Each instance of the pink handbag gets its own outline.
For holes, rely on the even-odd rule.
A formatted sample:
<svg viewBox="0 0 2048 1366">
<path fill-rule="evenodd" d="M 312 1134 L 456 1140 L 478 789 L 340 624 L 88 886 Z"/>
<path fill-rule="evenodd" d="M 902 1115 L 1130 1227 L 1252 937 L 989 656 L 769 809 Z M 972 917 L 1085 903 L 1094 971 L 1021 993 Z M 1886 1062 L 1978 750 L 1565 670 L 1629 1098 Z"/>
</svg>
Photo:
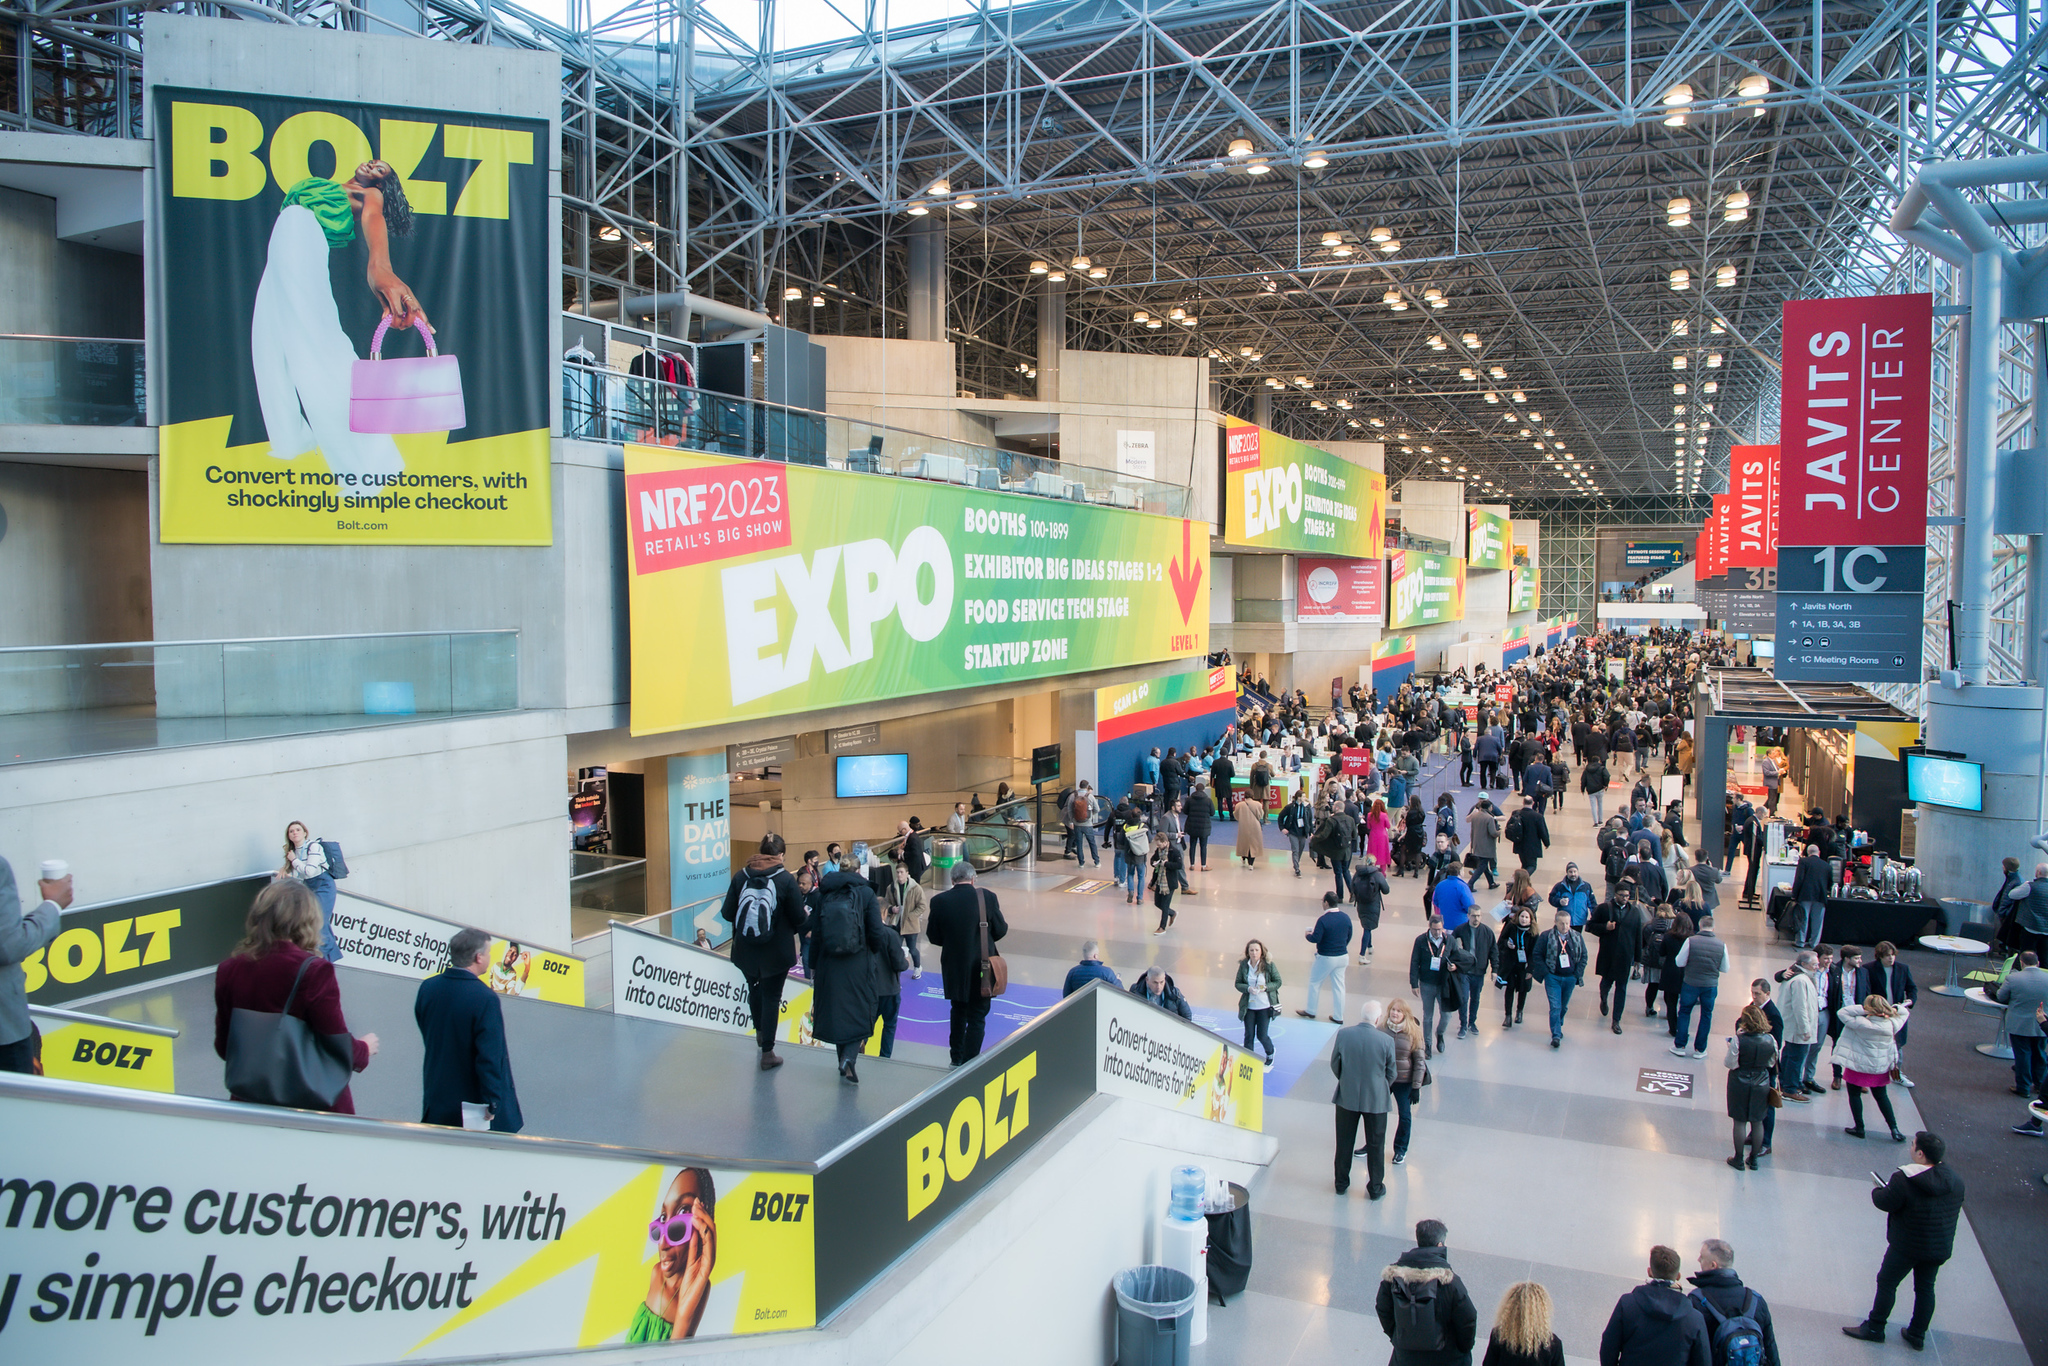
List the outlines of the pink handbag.
<svg viewBox="0 0 2048 1366">
<path fill-rule="evenodd" d="M 438 353 L 433 336 L 421 319 L 414 324 L 426 343 L 426 357 L 383 360 L 380 349 L 392 323 L 388 315 L 380 321 L 372 340 L 370 359 L 353 362 L 351 381 L 350 430 L 357 433 L 394 434 L 454 431 L 467 425 L 458 358 Z"/>
</svg>

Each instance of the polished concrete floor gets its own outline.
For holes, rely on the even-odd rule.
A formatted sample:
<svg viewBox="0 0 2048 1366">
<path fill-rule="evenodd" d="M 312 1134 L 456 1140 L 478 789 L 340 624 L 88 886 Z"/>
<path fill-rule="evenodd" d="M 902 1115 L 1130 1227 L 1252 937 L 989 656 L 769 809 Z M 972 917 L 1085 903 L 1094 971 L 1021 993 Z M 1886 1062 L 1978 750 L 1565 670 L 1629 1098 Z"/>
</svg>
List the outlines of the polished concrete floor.
<svg viewBox="0 0 2048 1366">
<path fill-rule="evenodd" d="M 1372 1309 L 1381 1269 L 1411 1244 L 1414 1221 L 1430 1216 L 1448 1224 L 1451 1256 L 1479 1307 L 1481 1348 L 1503 1290 L 1522 1278 L 1542 1280 L 1557 1302 L 1556 1328 L 1572 1363 L 1592 1362 L 1615 1299 L 1643 1280 L 1650 1246 L 1667 1243 L 1692 1261 L 1703 1238 L 1724 1237 L 1737 1250 L 1736 1270 L 1772 1304 L 1784 1362 L 1812 1366 L 1910 1357 L 1895 1331 L 1910 1309 L 1910 1285 L 1884 1347 L 1851 1341 L 1838 1331 L 1868 1311 L 1886 1220 L 1869 1202 L 1870 1170 L 1889 1175 L 1906 1150 L 1848 1136 L 1846 1091 L 1780 1111 L 1773 1153 L 1756 1173 L 1732 1171 L 1719 1040 L 1730 1032 L 1745 984 L 1790 960 L 1759 914 L 1724 903 L 1717 926 L 1733 950 L 1707 1060 L 1673 1058 L 1662 1021 L 1644 1019 L 1639 985 L 1618 1038 L 1599 1020 L 1592 976 L 1572 1002 L 1562 1049 L 1550 1050 L 1539 994 L 1525 1027 L 1503 1033 L 1497 1005 L 1481 1010 L 1479 1037 L 1451 1043 L 1432 1065 L 1436 1082 L 1423 1092 L 1407 1164 L 1389 1168 L 1387 1197 L 1370 1203 L 1362 1168 L 1346 1197 L 1333 1194 L 1330 1023 L 1296 1019 L 1310 964 L 1305 935 L 1327 882 L 1291 876 L 1284 840 L 1268 828 L 1269 854 L 1256 870 L 1230 862 L 1231 826 L 1220 826 L 1197 896 L 1180 898 L 1175 928 L 1156 937 L 1151 906 L 1127 906 L 1114 884 L 1077 891 L 1073 863 L 1043 863 L 1035 873 L 1004 872 L 984 882 L 1003 897 L 1013 982 L 1056 988 L 1084 938 L 1096 938 L 1125 983 L 1154 961 L 1167 967 L 1206 1023 L 1227 1027 L 1235 1012 L 1234 970 L 1247 937 L 1268 942 L 1286 978 L 1266 1110 L 1267 1129 L 1281 1139 L 1280 1157 L 1255 1191 L 1255 1264 L 1247 1294 L 1209 1315 L 1209 1339 L 1196 1360 L 1282 1366 L 1386 1362 L 1390 1350 Z M 1965 1234 L 1939 1280 L 1939 1307 L 1925 1358 L 1989 1366 L 2021 1366 L 2029 1357 L 1973 1234 Z M 1407 949 L 1422 928 L 1420 883 L 1395 879 L 1373 966 L 1349 965 L 1349 998 L 1408 996 Z M 1594 834 L 1585 797 L 1576 792 L 1550 822 L 1554 843 L 1539 865 L 1536 882 L 1546 891 L 1569 859 L 1595 869 Z M 1925 1058 L 1909 1045 L 1906 1064 L 1925 1090 L 1952 1070 L 2005 1068 L 1970 1051 Z M 1694 1080 L 1689 1100 L 1638 1090 L 1640 1068 L 1685 1072 Z M 1895 1087 L 1901 1126 L 1910 1133 L 1920 1123 L 1911 1092 Z M 1928 994 L 1923 1010 L 1960 1010 L 1960 1003 Z M 1429 794 L 1456 773 L 1437 760 Z"/>
</svg>

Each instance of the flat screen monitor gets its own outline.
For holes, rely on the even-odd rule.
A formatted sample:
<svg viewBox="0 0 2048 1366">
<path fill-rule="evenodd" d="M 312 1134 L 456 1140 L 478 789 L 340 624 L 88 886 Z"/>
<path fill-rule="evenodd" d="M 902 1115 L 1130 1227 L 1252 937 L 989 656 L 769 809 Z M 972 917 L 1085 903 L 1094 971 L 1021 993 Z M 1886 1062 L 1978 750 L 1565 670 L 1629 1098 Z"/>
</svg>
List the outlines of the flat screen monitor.
<svg viewBox="0 0 2048 1366">
<path fill-rule="evenodd" d="M 1062 748 L 1059 744 L 1034 747 L 1032 754 L 1031 783 L 1036 784 L 1051 783 L 1057 781 L 1061 775 Z"/>
<path fill-rule="evenodd" d="M 836 757 L 835 791 L 838 798 L 903 796 L 908 794 L 908 754 L 891 754 L 840 755 Z"/>
<path fill-rule="evenodd" d="M 1982 764 L 1971 761 L 1909 752 L 1904 756 L 1908 801 L 1976 812 L 1983 810 Z"/>
</svg>

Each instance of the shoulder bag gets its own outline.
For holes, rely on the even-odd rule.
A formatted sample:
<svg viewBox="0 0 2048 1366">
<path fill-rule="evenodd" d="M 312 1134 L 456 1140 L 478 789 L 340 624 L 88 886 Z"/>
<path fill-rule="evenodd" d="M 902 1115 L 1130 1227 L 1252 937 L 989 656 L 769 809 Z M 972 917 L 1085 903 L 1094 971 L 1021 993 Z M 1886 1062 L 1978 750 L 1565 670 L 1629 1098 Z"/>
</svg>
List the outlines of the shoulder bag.
<svg viewBox="0 0 2048 1366">
<path fill-rule="evenodd" d="M 979 957 L 975 967 L 975 989 L 977 997 L 990 998 L 1000 996 L 1006 992 L 1008 983 L 1007 963 L 994 947 L 990 936 L 984 892 L 977 886 L 975 890 L 978 913 Z"/>
<path fill-rule="evenodd" d="M 276 1014 L 239 1008 L 232 1010 L 224 1080 L 232 1097 L 260 1104 L 307 1109 L 329 1109 L 349 1083 L 353 1060 L 354 1040 L 346 1034 L 328 1036 L 316 1034 L 305 1020 L 290 1013 L 304 975 L 315 960 L 310 954 L 300 965 L 282 1011 Z"/>
</svg>

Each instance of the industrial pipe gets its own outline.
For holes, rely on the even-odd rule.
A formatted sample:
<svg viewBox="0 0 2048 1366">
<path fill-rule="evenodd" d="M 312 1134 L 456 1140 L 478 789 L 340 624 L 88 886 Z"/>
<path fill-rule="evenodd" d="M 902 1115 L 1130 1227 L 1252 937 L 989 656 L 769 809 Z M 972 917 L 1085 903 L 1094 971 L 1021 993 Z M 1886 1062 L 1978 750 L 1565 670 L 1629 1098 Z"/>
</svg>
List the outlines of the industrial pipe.
<svg viewBox="0 0 2048 1366">
<path fill-rule="evenodd" d="M 678 291 L 617 300 L 602 301 L 589 305 L 584 313 L 592 318 L 638 320 L 657 314 L 682 310 L 684 314 L 682 332 L 687 333 L 689 316 L 730 324 L 731 331 L 769 328 L 778 324 L 769 316 L 702 296 Z"/>
</svg>

